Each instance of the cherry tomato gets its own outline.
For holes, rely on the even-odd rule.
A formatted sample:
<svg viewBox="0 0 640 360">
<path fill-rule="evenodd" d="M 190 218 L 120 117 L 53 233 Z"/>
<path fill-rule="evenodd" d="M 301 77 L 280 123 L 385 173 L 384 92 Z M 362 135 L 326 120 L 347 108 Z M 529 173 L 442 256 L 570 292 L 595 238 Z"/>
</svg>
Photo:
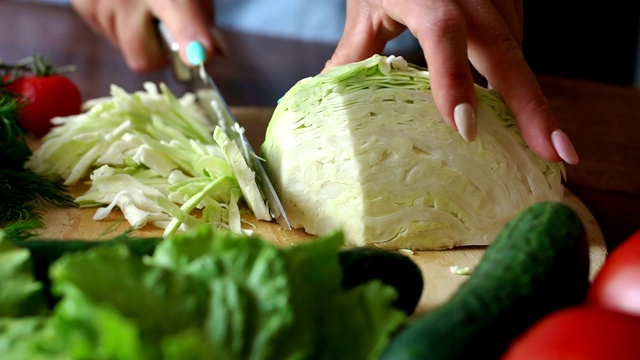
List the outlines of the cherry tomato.
<svg viewBox="0 0 640 360">
<path fill-rule="evenodd" d="M 503 355 L 502 360 L 550 360 L 571 359 L 594 360 L 611 359 L 622 360 L 640 359 L 640 317 L 590 306 L 578 306 L 559 310 L 551 313 L 541 319 L 514 341 Z"/>
<path fill-rule="evenodd" d="M 627 239 L 612 252 L 607 258 L 602 267 L 596 276 L 588 291 L 586 303 L 613 310 L 630 313 L 640 316 L 640 230 Z M 640 333 L 638 336 L 640 342 Z"/>
<path fill-rule="evenodd" d="M 19 77 L 10 83 L 6 85 L 6 90 L 14 93 L 21 94 L 24 98 L 27 104 L 22 109 L 22 113 L 19 122 L 25 129 L 28 132 L 39 138 L 48 133 L 52 126 L 50 121 L 53 117 L 60 116 L 66 116 L 80 113 L 82 102 L 81 95 L 76 85 L 68 78 L 60 74 L 44 75 L 27 74 Z"/>
</svg>

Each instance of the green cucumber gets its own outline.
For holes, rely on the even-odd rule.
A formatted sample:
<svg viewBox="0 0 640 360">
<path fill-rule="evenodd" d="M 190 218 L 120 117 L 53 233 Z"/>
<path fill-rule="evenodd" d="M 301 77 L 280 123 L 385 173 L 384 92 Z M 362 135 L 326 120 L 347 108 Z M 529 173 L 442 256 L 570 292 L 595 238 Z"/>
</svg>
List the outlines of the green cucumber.
<svg viewBox="0 0 640 360">
<path fill-rule="evenodd" d="M 394 360 L 411 359 L 498 359 L 512 340 L 542 316 L 556 309 L 583 302 L 589 282 L 589 263 L 588 250 L 583 223 L 576 213 L 566 205 L 556 202 L 542 202 L 530 206 L 509 222 L 488 248 L 470 277 L 444 305 L 413 320 L 391 339 L 381 358 Z"/>
</svg>

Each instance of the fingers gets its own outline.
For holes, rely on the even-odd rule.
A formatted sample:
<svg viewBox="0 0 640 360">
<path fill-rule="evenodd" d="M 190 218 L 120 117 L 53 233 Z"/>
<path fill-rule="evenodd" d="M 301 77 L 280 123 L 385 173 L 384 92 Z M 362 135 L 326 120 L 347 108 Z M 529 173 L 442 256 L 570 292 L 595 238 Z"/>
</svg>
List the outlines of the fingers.
<svg viewBox="0 0 640 360">
<path fill-rule="evenodd" d="M 508 30 L 520 47 L 522 46 L 523 34 L 523 25 L 524 17 L 522 4 L 522 0 L 492 0 L 493 6 L 497 13 L 504 23 Z"/>
<path fill-rule="evenodd" d="M 160 69 L 166 66 L 169 62 L 166 53 L 162 44 L 157 38 L 153 15 L 147 9 L 141 2 L 134 2 L 138 4 L 124 11 L 118 12 L 114 19 L 114 24 L 116 36 L 116 41 L 125 59 L 129 68 L 135 71 L 147 71 Z"/>
<path fill-rule="evenodd" d="M 486 6 L 479 8 L 467 9 L 467 23 L 470 29 L 469 34 L 469 58 L 479 72 L 483 74 L 494 90 L 498 93 L 514 112 L 518 125 L 524 139 L 533 152 L 545 160 L 553 162 L 563 160 L 570 164 L 577 164 L 579 160 L 576 152 L 567 136 L 559 130 L 559 124 L 544 96 L 532 71 L 528 66 L 520 48 L 520 42 L 517 37 L 520 32 L 514 30 L 514 26 L 502 20 L 503 16 L 495 7 Z M 520 10 L 514 7 L 515 15 Z"/>
<path fill-rule="evenodd" d="M 464 138 L 470 141 L 476 138 L 476 100 L 473 80 L 467 59 L 466 46 L 466 28 L 464 15 L 453 2 L 446 0 L 406 1 L 399 5 L 392 2 L 385 7 L 386 2 L 372 2 L 364 0 L 347 2 L 347 18 L 343 35 L 332 57 L 327 63 L 325 69 L 334 66 L 364 59 L 382 51 L 388 41 L 401 33 L 408 27 L 419 40 L 429 65 L 433 96 L 438 109 L 447 123 L 459 130 Z"/>
<path fill-rule="evenodd" d="M 372 11 L 369 7 L 367 0 L 353 0 L 347 2 L 347 12 L 345 26 L 342 36 L 330 60 L 327 62 L 323 71 L 333 66 L 340 65 L 363 60 L 375 54 L 381 53 L 388 41 L 401 33 L 406 27 L 392 19 L 381 16 L 381 12 Z"/>
<path fill-rule="evenodd" d="M 160 46 L 155 38 L 152 20 L 145 1 L 82 0 L 72 0 L 71 3 L 74 9 L 88 24 L 94 31 L 105 36 L 113 46 L 117 47 L 122 53 L 129 68 L 136 71 L 153 70 L 165 66 L 167 62 Z"/>
<path fill-rule="evenodd" d="M 428 64 L 431 83 L 432 92 L 436 106 L 446 122 L 458 130 L 463 138 L 469 141 L 474 141 L 477 132 L 476 115 L 477 102 L 472 74 L 469 66 L 467 52 L 467 29 L 464 14 L 460 8 L 451 1 L 423 1 L 421 5 L 412 10 L 405 20 L 407 24 L 419 41 Z"/>
<path fill-rule="evenodd" d="M 90 0 L 71 0 L 70 2 L 75 11 L 76 11 L 95 32 L 103 34 L 114 46 L 117 46 L 117 38 L 113 24 L 113 18 L 114 12 L 109 9 L 112 6 L 106 1 L 97 1 L 93 2 Z"/>
<path fill-rule="evenodd" d="M 558 123 L 521 51 L 523 33 L 523 15 L 522 0 L 475 0 L 463 1 L 443 0 L 399 1 L 369 0 L 349 0 L 344 34 L 326 68 L 364 59 L 383 50 L 387 41 L 401 33 L 405 25 L 419 41 L 428 64 L 434 101 L 445 122 L 457 129 L 465 140 L 472 141 L 476 138 L 476 115 L 477 101 L 469 61 L 484 75 L 491 87 L 499 93 L 515 114 L 521 133 L 533 152 L 548 161 L 565 161 L 571 164 L 578 163 L 578 157 L 568 137 L 559 128 Z"/>
<path fill-rule="evenodd" d="M 158 37 L 155 21 L 157 19 L 164 22 L 180 46 L 180 54 L 184 61 L 188 61 L 186 54 L 186 46 L 193 41 L 197 41 L 204 47 L 207 59 L 217 52 L 222 52 L 223 46 L 217 33 L 213 32 L 213 4 L 211 0 L 184 1 L 168 0 L 127 0 L 123 1 L 105 0 L 71 0 L 74 8 L 96 32 L 103 34 L 109 41 L 121 51 L 129 68 L 135 71 L 145 71 L 158 69 L 168 65 L 168 58 L 164 46 Z"/>
<path fill-rule="evenodd" d="M 220 53 L 224 51 L 224 45 L 221 40 L 219 33 L 214 31 L 213 25 L 214 21 L 212 1 L 186 1 L 164 0 L 150 0 L 150 8 L 152 13 L 165 24 L 178 44 L 180 56 L 186 64 L 191 63 L 186 50 L 189 44 L 193 42 L 198 42 L 204 47 L 206 58 L 209 59 L 216 53 Z"/>
</svg>

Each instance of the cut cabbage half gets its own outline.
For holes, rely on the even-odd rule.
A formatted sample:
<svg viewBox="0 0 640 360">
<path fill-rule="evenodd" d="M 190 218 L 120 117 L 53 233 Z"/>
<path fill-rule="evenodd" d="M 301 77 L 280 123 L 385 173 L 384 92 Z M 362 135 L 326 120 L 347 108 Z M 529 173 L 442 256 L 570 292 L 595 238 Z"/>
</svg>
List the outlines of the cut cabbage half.
<svg viewBox="0 0 640 360">
<path fill-rule="evenodd" d="M 261 151 L 268 170 L 293 226 L 314 234 L 326 234 L 338 229 L 343 230 L 348 244 L 357 246 L 374 245 L 388 249 L 446 249 L 460 246 L 489 244 L 507 221 L 524 208 L 535 202 L 563 199 L 563 164 L 545 162 L 534 154 L 525 144 L 508 107 L 493 91 L 478 87 L 478 138 L 473 142 L 467 142 L 443 121 L 435 106 L 427 70 L 410 64 L 400 57 L 375 56 L 363 61 L 336 67 L 320 75 L 299 81 L 280 101 L 271 119 Z"/>
</svg>

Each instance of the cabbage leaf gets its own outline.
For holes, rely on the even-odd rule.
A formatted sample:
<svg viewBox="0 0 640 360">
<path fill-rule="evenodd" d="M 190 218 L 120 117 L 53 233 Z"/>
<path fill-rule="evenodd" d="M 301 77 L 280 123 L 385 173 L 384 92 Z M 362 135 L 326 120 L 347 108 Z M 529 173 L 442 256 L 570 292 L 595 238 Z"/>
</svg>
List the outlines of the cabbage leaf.
<svg viewBox="0 0 640 360">
<path fill-rule="evenodd" d="M 229 229 L 237 233 L 253 231 L 242 227 L 240 202 L 246 201 L 258 220 L 272 220 L 265 201 L 259 193 L 253 172 L 247 165 L 233 163 L 227 158 L 229 150 L 214 140 L 214 125 L 206 117 L 191 92 L 178 99 L 164 84 L 145 83 L 144 91 L 129 93 L 117 86 L 112 85 L 110 97 L 89 101 L 86 105 L 87 111 L 79 115 L 55 118 L 51 121 L 56 125 L 44 138 L 41 146 L 33 154 L 25 166 L 50 179 L 63 179 L 66 186 L 72 186 L 89 177 L 90 189 L 74 199 L 82 207 L 99 207 L 94 216 L 95 221 L 104 219 L 115 209 L 120 209 L 132 228 L 139 229 L 149 224 L 165 229 L 164 236 L 205 224 L 218 228 Z"/>
</svg>

